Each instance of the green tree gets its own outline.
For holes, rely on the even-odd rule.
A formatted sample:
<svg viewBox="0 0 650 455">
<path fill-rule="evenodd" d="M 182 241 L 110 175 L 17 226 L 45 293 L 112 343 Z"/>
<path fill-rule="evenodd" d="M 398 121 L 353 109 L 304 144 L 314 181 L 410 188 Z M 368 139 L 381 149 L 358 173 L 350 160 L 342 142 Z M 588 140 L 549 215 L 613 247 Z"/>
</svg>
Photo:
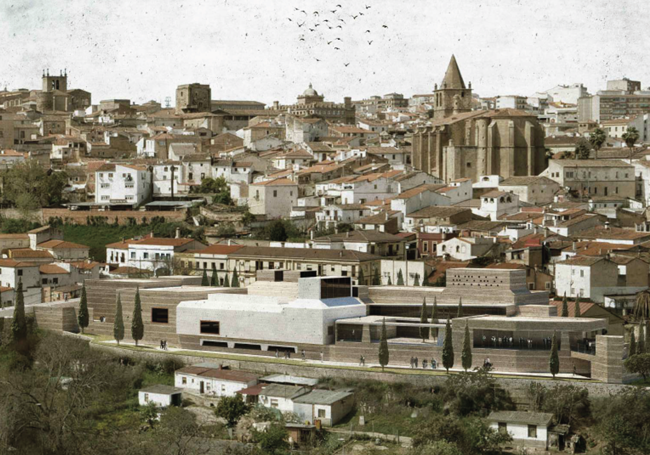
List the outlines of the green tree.
<svg viewBox="0 0 650 455">
<path fill-rule="evenodd" d="M 628 372 L 642 375 L 642 376 L 645 381 L 650 374 L 650 354 L 645 353 L 633 355 L 627 359 L 624 364 Z"/>
<path fill-rule="evenodd" d="M 209 281 L 207 273 L 207 271 L 204 267 L 202 275 L 201 286 L 209 286 Z"/>
<path fill-rule="evenodd" d="M 554 332 L 552 340 L 551 353 L 550 352 L 549 367 L 550 371 L 554 378 L 559 372 L 560 362 L 558 352 L 557 339 L 556 332 Z"/>
<path fill-rule="evenodd" d="M 372 285 L 375 286 L 380 286 L 381 284 L 381 279 L 380 274 L 378 269 L 375 269 L 375 271 L 373 274 L 372 281 Z"/>
<path fill-rule="evenodd" d="M 420 285 L 420 278 L 419 274 L 416 273 L 415 276 L 413 286 L 415 286 L 419 287 Z"/>
<path fill-rule="evenodd" d="M 229 277 L 227 272 L 224 276 L 223 288 L 224 287 L 230 287 L 230 282 Z"/>
<path fill-rule="evenodd" d="M 221 398 L 215 410 L 215 415 L 226 420 L 226 425 L 230 428 L 235 427 L 240 419 L 250 411 L 249 405 L 244 402 L 242 397 L 239 393 L 232 397 L 226 396 Z"/>
<path fill-rule="evenodd" d="M 630 357 L 636 354 L 636 341 L 635 332 L 634 328 L 632 328 L 630 336 L 630 340 L 628 352 L 628 357 Z"/>
<path fill-rule="evenodd" d="M 581 313 L 580 306 L 581 299 L 579 295 L 577 295 L 575 301 L 574 305 L 575 307 L 574 313 L 574 317 L 581 317 Z"/>
<path fill-rule="evenodd" d="M 275 220 L 269 224 L 266 228 L 268 233 L 267 235 L 269 240 L 274 241 L 285 242 L 288 238 L 288 234 L 284 222 L 281 220 Z"/>
<path fill-rule="evenodd" d="M 650 453 L 650 440 L 647 436 L 650 431 L 650 397 L 644 389 L 633 388 L 618 393 L 596 403 L 598 406 L 593 413 L 597 420 L 594 430 L 600 441 L 604 442 L 603 453 L 614 455 L 637 455 Z"/>
<path fill-rule="evenodd" d="M 220 286 L 219 285 L 218 276 L 216 269 L 215 271 L 214 269 L 211 278 L 211 286 L 216 287 Z"/>
<path fill-rule="evenodd" d="M 23 290 L 22 279 L 19 279 L 16 294 L 16 298 L 11 327 L 12 340 L 15 344 L 20 344 L 26 341 L 28 333 L 27 323 L 25 314 L 25 310 Z"/>
<path fill-rule="evenodd" d="M 359 285 L 364 285 L 366 284 L 365 279 L 365 277 L 362 266 L 359 269 L 358 281 Z"/>
<path fill-rule="evenodd" d="M 646 352 L 646 348 L 645 344 L 646 336 L 644 328 L 644 321 L 642 321 L 639 325 L 639 334 L 636 347 L 636 354 L 642 354 Z"/>
<path fill-rule="evenodd" d="M 607 137 L 605 132 L 602 128 L 598 127 L 594 131 L 590 132 L 589 141 L 594 150 L 599 151 L 602 146 L 605 142 Z"/>
<path fill-rule="evenodd" d="M 421 309 L 420 322 L 422 324 L 427 324 L 428 322 L 427 315 L 426 300 L 426 296 L 423 300 L 423 301 Z M 429 338 L 429 327 L 420 327 L 419 332 L 420 332 L 420 336 L 422 339 L 424 343 L 426 341 L 425 340 Z"/>
<path fill-rule="evenodd" d="M 395 283 L 399 286 L 403 286 L 404 284 L 404 277 L 401 269 L 399 269 L 397 279 L 397 283 Z"/>
<path fill-rule="evenodd" d="M 591 148 L 591 144 L 585 138 L 581 138 L 576 145 L 574 152 L 576 159 L 585 160 L 589 159 Z"/>
<path fill-rule="evenodd" d="M 638 130 L 634 127 L 628 127 L 626 132 L 621 136 L 630 150 L 630 158 L 631 158 L 636 142 L 638 141 L 640 136 Z"/>
<path fill-rule="evenodd" d="M 82 334 L 84 333 L 84 329 L 89 326 L 89 316 L 87 298 L 85 280 L 84 281 L 82 287 L 80 303 L 79 307 L 78 320 L 78 324 L 80 328 Z"/>
<path fill-rule="evenodd" d="M 281 422 L 274 422 L 264 431 L 254 431 L 253 434 L 254 438 L 259 444 L 260 449 L 266 454 L 275 455 L 286 454 L 289 448 L 288 437 L 288 432 L 285 425 Z"/>
<path fill-rule="evenodd" d="M 392 286 L 392 282 L 391 277 L 389 274 L 387 284 L 388 286 Z"/>
<path fill-rule="evenodd" d="M 465 371 L 471 369 L 472 363 L 472 349 L 468 324 L 466 324 L 465 329 L 465 333 L 462 351 L 461 357 L 462 365 Z"/>
<path fill-rule="evenodd" d="M 457 315 L 458 318 L 463 317 L 462 296 L 460 299 L 459 297 L 459 302 L 458 306 Z"/>
<path fill-rule="evenodd" d="M 438 319 L 437 302 L 437 298 L 435 295 L 431 314 L 431 323 L 434 324 L 436 323 Z M 438 331 L 437 327 L 435 329 L 431 328 L 431 330 L 437 330 L 435 334 L 437 339 Z"/>
<path fill-rule="evenodd" d="M 389 364 L 389 351 L 388 347 L 386 327 L 385 322 L 385 317 L 382 322 L 382 328 L 379 346 L 378 357 L 379 363 L 382 369 L 382 373 L 384 371 L 384 367 Z"/>
<path fill-rule="evenodd" d="M 447 318 L 445 338 L 443 343 L 442 362 L 445 369 L 449 372 L 449 369 L 453 367 L 454 363 L 454 355 L 452 339 L 452 329 L 449 317 Z"/>
<path fill-rule="evenodd" d="M 138 346 L 138 342 L 143 339 L 144 333 L 144 327 L 143 323 L 142 316 L 141 300 L 138 287 L 136 290 L 134 307 L 131 328 L 131 334 L 136 346 Z"/>
<path fill-rule="evenodd" d="M 116 309 L 114 323 L 113 332 L 114 338 L 119 346 L 120 341 L 124 339 L 124 326 L 122 305 L 121 301 L 121 297 L 118 292 L 117 298 Z"/>
<path fill-rule="evenodd" d="M 240 286 L 240 284 L 237 270 L 236 267 L 233 271 L 231 286 L 231 287 L 235 288 L 239 288 Z"/>
<path fill-rule="evenodd" d="M 562 305 L 561 317 L 568 317 L 569 313 L 568 306 L 568 300 L 565 291 Z"/>
</svg>

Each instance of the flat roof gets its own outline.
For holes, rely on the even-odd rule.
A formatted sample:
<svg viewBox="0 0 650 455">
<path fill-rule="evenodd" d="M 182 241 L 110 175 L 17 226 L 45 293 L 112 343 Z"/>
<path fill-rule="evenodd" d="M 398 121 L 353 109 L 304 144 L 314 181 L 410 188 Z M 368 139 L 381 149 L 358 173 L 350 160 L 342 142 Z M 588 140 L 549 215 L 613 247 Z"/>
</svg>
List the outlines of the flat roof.
<svg viewBox="0 0 650 455">
<path fill-rule="evenodd" d="M 521 411 L 494 411 L 486 418 L 490 421 L 497 422 L 514 423 L 546 426 L 550 425 L 553 418 L 553 414 L 549 413 L 525 412 Z"/>
<path fill-rule="evenodd" d="M 140 392 L 160 394 L 171 395 L 181 393 L 182 389 L 171 386 L 159 384 L 154 385 L 150 386 L 140 389 Z"/>
<path fill-rule="evenodd" d="M 330 405 L 342 400 L 353 395 L 353 393 L 347 390 L 333 391 L 318 389 L 293 399 L 294 403 L 316 404 L 323 405 Z"/>
<path fill-rule="evenodd" d="M 273 383 L 282 384 L 292 384 L 309 386 L 313 386 L 319 383 L 318 379 L 303 377 L 289 375 L 283 374 L 274 374 L 260 378 L 261 382 Z"/>
</svg>

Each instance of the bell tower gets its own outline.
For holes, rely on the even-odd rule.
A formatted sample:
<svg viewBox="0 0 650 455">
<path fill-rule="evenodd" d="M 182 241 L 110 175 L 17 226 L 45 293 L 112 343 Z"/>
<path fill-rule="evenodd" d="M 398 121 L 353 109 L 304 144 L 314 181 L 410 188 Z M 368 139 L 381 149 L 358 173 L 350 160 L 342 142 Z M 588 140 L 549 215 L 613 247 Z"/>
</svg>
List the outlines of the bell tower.
<svg viewBox="0 0 650 455">
<path fill-rule="evenodd" d="M 466 87 L 454 55 L 452 56 L 440 88 L 436 83 L 434 93 L 434 111 L 433 119 L 439 119 L 449 117 L 455 114 L 471 111 L 471 106 L 472 94 L 471 83 Z"/>
<path fill-rule="evenodd" d="M 42 79 L 42 91 L 45 92 L 50 93 L 56 90 L 66 92 L 67 90 L 67 69 L 64 73 L 62 70 L 58 76 L 49 74 L 49 68 L 46 73 L 44 69 Z"/>
</svg>

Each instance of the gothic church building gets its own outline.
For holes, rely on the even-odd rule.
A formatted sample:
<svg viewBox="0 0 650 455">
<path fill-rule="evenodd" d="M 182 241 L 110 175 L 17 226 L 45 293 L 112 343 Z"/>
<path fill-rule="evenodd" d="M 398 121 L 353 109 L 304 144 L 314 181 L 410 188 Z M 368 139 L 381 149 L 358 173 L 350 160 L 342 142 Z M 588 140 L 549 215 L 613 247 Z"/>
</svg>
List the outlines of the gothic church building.
<svg viewBox="0 0 650 455">
<path fill-rule="evenodd" d="M 469 178 L 476 182 L 483 175 L 499 175 L 504 177 L 537 175 L 546 168 L 546 156 L 544 144 L 544 132 L 535 115 L 524 111 L 512 109 L 480 110 L 471 110 L 472 102 L 472 92 L 471 83 L 466 86 L 453 55 L 440 87 L 435 86 L 434 97 L 433 119 L 425 126 L 416 129 L 413 134 L 413 165 L 418 169 L 434 175 L 446 182 L 461 178 Z"/>
</svg>

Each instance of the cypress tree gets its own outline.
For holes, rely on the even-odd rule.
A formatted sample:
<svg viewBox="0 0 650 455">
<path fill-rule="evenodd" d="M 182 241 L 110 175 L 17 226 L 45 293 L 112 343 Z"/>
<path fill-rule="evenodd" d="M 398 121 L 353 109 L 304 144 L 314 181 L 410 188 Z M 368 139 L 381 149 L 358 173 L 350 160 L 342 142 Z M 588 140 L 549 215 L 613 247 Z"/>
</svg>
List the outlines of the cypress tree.
<svg viewBox="0 0 650 455">
<path fill-rule="evenodd" d="M 420 320 L 421 324 L 426 324 L 428 323 L 426 307 L 426 296 L 423 300 L 421 311 Z M 429 338 L 429 327 L 420 327 L 419 331 L 420 333 L 420 337 L 422 338 L 423 342 L 427 339 Z"/>
<path fill-rule="evenodd" d="M 84 329 L 89 326 L 89 315 L 88 310 L 86 289 L 85 284 L 85 279 L 82 286 L 80 303 L 78 315 L 78 324 L 80 328 L 82 334 L 84 333 Z"/>
<path fill-rule="evenodd" d="M 645 351 L 647 352 L 649 344 L 650 328 L 650 324 L 647 319 L 646 321 L 645 319 L 644 330 L 644 341 Z"/>
<path fill-rule="evenodd" d="M 142 317 L 141 301 L 138 287 L 136 291 L 135 299 L 135 303 L 133 313 L 131 329 L 132 338 L 134 339 L 136 347 L 138 345 L 138 341 L 142 339 L 144 334 L 144 329 Z"/>
<path fill-rule="evenodd" d="M 628 352 L 628 357 L 630 357 L 636 354 L 636 347 L 635 332 L 633 328 L 631 332 L 629 347 Z"/>
<path fill-rule="evenodd" d="M 562 305 L 561 317 L 568 317 L 568 302 L 566 294 L 566 292 L 565 291 Z"/>
<path fill-rule="evenodd" d="M 218 275 L 216 270 L 214 270 L 211 277 L 211 286 L 216 287 L 218 287 Z"/>
<path fill-rule="evenodd" d="M 385 322 L 385 317 L 382 323 L 382 328 L 380 342 L 379 346 L 378 359 L 382 369 L 382 373 L 384 371 L 384 367 L 389 364 L 389 353 L 387 339 L 386 327 Z"/>
<path fill-rule="evenodd" d="M 205 268 L 203 271 L 201 283 L 201 286 L 209 286 L 209 282 L 208 278 L 207 271 Z"/>
<path fill-rule="evenodd" d="M 373 274 L 372 283 L 373 286 L 377 286 L 381 285 L 381 279 L 380 275 L 379 270 L 375 270 L 375 273 Z"/>
<path fill-rule="evenodd" d="M 387 284 L 388 286 L 392 286 L 392 281 L 390 275 L 389 275 Z"/>
<path fill-rule="evenodd" d="M 230 282 L 227 272 L 224 277 L 224 280 L 223 287 L 230 287 Z"/>
<path fill-rule="evenodd" d="M 362 268 L 360 267 L 359 271 L 358 280 L 359 285 L 365 285 L 365 278 L 364 273 Z"/>
<path fill-rule="evenodd" d="M 233 272 L 232 278 L 231 287 L 236 288 L 240 287 L 240 283 L 239 282 L 237 269 L 235 268 Z"/>
<path fill-rule="evenodd" d="M 461 356 L 462 365 L 465 371 L 471 368 L 472 364 L 472 349 L 468 324 L 465 327 L 465 333 L 462 351 Z"/>
<path fill-rule="evenodd" d="M 437 299 L 434 295 L 434 299 L 433 306 L 431 316 L 431 322 L 432 324 L 436 323 L 437 319 L 438 319 L 437 304 Z M 438 334 L 438 329 L 436 327 L 436 339 Z M 430 330 L 434 330 L 433 328 Z"/>
<path fill-rule="evenodd" d="M 420 285 L 420 279 L 419 274 L 416 274 L 414 280 L 413 286 L 415 286 L 419 287 Z"/>
<path fill-rule="evenodd" d="M 123 313 L 120 293 L 117 297 L 116 310 L 113 330 L 114 338 L 119 346 L 120 341 L 124 339 L 124 328 Z"/>
<path fill-rule="evenodd" d="M 443 345 L 442 360 L 443 365 L 448 373 L 450 368 L 454 366 L 454 354 L 452 340 L 452 330 L 449 318 L 447 320 L 445 337 Z"/>
<path fill-rule="evenodd" d="M 459 297 L 459 303 L 458 308 L 457 317 L 463 317 L 462 296 L 460 299 Z"/>
<path fill-rule="evenodd" d="M 575 305 L 574 317 L 581 317 L 580 302 L 581 300 L 579 295 L 578 295 L 575 300 L 574 306 Z"/>
<path fill-rule="evenodd" d="M 646 337 L 644 327 L 644 322 L 642 321 L 639 325 L 639 334 L 637 342 L 636 350 L 636 354 L 642 354 L 646 352 L 645 339 Z"/>
<path fill-rule="evenodd" d="M 399 286 L 403 286 L 404 284 L 404 278 L 401 269 L 398 271 L 397 282 L 396 284 Z"/>
<path fill-rule="evenodd" d="M 11 327 L 12 340 L 16 343 L 20 343 L 26 340 L 27 336 L 27 326 L 25 314 L 24 299 L 22 283 L 22 279 L 19 279 L 16 295 L 16 299 L 14 309 Z"/>
<path fill-rule="evenodd" d="M 560 366 L 560 362 L 558 352 L 556 332 L 554 332 L 552 340 L 551 353 L 550 352 L 549 367 L 550 371 L 554 378 L 558 374 Z"/>
</svg>

